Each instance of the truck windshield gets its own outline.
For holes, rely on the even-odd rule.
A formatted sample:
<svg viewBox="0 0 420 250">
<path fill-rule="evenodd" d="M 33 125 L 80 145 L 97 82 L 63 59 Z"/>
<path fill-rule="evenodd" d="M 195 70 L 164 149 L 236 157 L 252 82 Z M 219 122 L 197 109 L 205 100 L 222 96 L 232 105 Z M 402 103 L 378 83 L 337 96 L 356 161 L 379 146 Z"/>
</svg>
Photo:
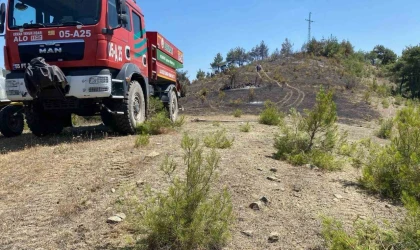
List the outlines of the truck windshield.
<svg viewBox="0 0 420 250">
<path fill-rule="evenodd" d="M 92 25 L 98 23 L 100 16 L 100 7 L 101 0 L 23 0 L 10 0 L 9 5 L 8 25 L 10 29 L 38 27 L 62 26 L 83 25 Z"/>
</svg>

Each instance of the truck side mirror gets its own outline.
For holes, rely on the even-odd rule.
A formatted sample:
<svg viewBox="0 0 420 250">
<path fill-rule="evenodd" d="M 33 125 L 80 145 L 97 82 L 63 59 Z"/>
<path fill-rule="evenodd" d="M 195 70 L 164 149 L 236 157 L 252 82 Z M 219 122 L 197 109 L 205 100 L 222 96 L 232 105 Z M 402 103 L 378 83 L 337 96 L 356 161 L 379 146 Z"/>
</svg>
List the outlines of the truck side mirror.
<svg viewBox="0 0 420 250">
<path fill-rule="evenodd" d="M 127 14 L 120 14 L 118 15 L 119 23 L 123 25 L 127 25 L 128 23 L 128 18 Z"/>
<path fill-rule="evenodd" d="M 117 10 L 119 14 L 127 14 L 127 9 L 128 7 L 126 3 L 126 0 L 120 0 L 119 2 L 118 9 L 119 10 Z"/>
<path fill-rule="evenodd" d="M 3 33 L 5 29 L 5 21 L 6 11 L 6 7 L 5 3 L 2 3 L 0 6 L 0 33 Z"/>
</svg>

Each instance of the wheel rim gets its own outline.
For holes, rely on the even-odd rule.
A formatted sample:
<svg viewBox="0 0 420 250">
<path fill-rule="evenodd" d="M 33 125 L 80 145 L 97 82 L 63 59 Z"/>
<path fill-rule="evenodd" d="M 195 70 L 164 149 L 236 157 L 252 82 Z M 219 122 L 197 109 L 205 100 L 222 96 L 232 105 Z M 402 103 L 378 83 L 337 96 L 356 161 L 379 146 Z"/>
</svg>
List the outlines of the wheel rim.
<svg viewBox="0 0 420 250">
<path fill-rule="evenodd" d="M 177 114 L 178 109 L 178 105 L 176 97 L 173 97 L 172 95 L 171 106 L 170 104 L 171 110 L 171 117 L 173 121 L 175 121 Z"/>
<path fill-rule="evenodd" d="M 141 99 L 139 95 L 137 93 L 134 97 L 132 108 L 133 116 L 136 121 L 140 121 L 141 119 L 142 114 L 141 111 Z"/>
<path fill-rule="evenodd" d="M 7 124 L 10 130 L 14 131 L 15 132 L 19 131 L 20 129 L 21 123 L 19 117 L 16 115 L 12 115 L 14 114 L 10 115 L 8 119 Z"/>
</svg>

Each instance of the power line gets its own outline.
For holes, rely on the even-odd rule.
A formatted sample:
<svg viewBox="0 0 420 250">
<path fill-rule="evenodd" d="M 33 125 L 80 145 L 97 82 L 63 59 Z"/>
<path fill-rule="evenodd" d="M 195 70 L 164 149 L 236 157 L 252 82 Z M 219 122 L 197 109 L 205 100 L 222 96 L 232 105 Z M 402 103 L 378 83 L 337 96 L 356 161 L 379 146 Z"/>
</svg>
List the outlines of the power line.
<svg viewBox="0 0 420 250">
<path fill-rule="evenodd" d="M 308 43 L 310 42 L 311 38 L 311 23 L 315 22 L 312 20 L 311 19 L 311 13 L 312 15 L 311 11 L 309 14 L 309 21 L 308 19 L 304 19 L 308 22 L 309 26 L 308 24 Z"/>
</svg>

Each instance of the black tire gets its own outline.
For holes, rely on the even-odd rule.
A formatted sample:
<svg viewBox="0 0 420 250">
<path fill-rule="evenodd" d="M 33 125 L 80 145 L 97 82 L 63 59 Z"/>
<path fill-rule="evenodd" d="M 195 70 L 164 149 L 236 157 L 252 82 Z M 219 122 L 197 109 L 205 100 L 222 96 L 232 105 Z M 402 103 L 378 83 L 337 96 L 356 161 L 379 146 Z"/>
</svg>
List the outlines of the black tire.
<svg viewBox="0 0 420 250">
<path fill-rule="evenodd" d="M 26 120 L 29 128 L 34 135 L 40 137 L 46 136 L 52 134 L 60 134 L 64 128 L 62 120 L 47 115 L 37 111 L 36 109 L 26 108 L 25 111 Z"/>
<path fill-rule="evenodd" d="M 142 124 L 146 119 L 146 108 L 144 96 L 143 91 L 140 85 L 137 81 L 131 81 L 129 88 L 128 98 L 122 102 L 115 105 L 117 108 L 116 110 L 124 112 L 124 115 L 118 115 L 116 118 L 116 125 L 117 131 L 123 134 L 135 134 L 137 125 Z"/>
<path fill-rule="evenodd" d="M 179 109 L 178 103 L 178 99 L 176 95 L 176 91 L 173 90 L 169 92 L 169 101 L 167 105 L 166 106 L 170 120 L 173 122 L 174 122 L 178 119 Z"/>
<path fill-rule="evenodd" d="M 0 132 L 6 137 L 15 137 L 21 135 L 23 131 L 24 127 L 24 119 L 22 111 L 21 113 L 22 106 L 19 106 L 9 105 L 0 110 Z"/>
</svg>

